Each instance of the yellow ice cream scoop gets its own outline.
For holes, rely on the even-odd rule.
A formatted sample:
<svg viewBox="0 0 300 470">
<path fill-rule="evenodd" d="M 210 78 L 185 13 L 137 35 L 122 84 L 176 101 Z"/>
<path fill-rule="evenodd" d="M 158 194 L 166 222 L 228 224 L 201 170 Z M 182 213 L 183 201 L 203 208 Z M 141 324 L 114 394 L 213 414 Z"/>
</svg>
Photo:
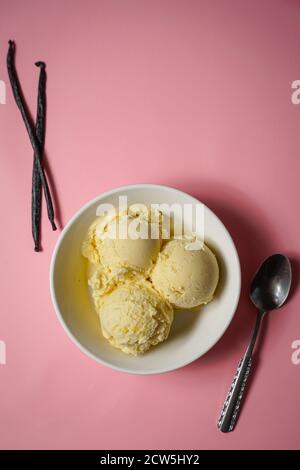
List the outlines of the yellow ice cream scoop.
<svg viewBox="0 0 300 470">
<path fill-rule="evenodd" d="M 201 248 L 193 249 L 190 239 L 181 238 L 172 240 L 166 243 L 159 255 L 151 275 L 151 279 L 155 288 L 173 305 L 178 308 L 192 308 L 207 303 L 212 300 L 219 278 L 219 267 L 215 255 L 205 244 L 201 244 Z"/>
<path fill-rule="evenodd" d="M 152 287 L 150 282 L 146 281 L 132 280 L 124 283 L 118 286 L 108 294 L 102 297 L 99 310 L 99 314 L 103 336 L 115 347 L 123 351 L 124 353 L 136 355 L 144 353 L 151 347 L 167 339 L 173 319 L 173 308 L 167 300 L 163 299 L 161 295 Z"/>
<path fill-rule="evenodd" d="M 114 215 L 109 215 L 103 218 L 100 217 L 93 222 L 89 229 L 87 236 L 82 245 L 82 253 L 92 264 L 100 264 L 105 268 L 117 270 L 120 268 L 145 272 L 151 269 L 157 257 L 161 247 L 162 239 L 162 215 L 158 213 L 150 216 L 150 211 L 141 211 L 130 208 L 127 213 L 117 213 Z"/>
<path fill-rule="evenodd" d="M 151 268 L 157 257 L 160 250 L 161 242 L 158 238 L 154 240 L 150 239 L 119 239 L 121 238 L 113 239 L 108 239 L 103 240 L 100 253 L 100 258 L 101 264 L 105 267 L 114 267 L 118 266 L 144 272 Z"/>
</svg>

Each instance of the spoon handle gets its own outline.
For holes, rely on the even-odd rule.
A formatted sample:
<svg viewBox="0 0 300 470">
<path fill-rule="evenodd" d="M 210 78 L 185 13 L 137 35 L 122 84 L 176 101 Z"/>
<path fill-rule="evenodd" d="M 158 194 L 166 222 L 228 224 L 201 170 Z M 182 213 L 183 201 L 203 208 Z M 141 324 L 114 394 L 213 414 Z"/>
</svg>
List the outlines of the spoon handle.
<svg viewBox="0 0 300 470">
<path fill-rule="evenodd" d="M 223 406 L 220 416 L 218 420 L 218 428 L 223 432 L 229 432 L 233 430 L 235 426 L 237 419 L 242 399 L 245 389 L 251 367 L 252 362 L 252 358 L 245 354 L 240 361 L 233 380 Z"/>
<path fill-rule="evenodd" d="M 257 315 L 255 324 L 247 350 L 245 354 L 241 359 L 225 401 L 217 424 L 220 430 L 225 433 L 233 431 L 236 423 L 241 403 L 244 393 L 252 363 L 252 355 L 257 338 L 259 334 L 262 322 L 267 311 L 260 310 Z"/>
</svg>

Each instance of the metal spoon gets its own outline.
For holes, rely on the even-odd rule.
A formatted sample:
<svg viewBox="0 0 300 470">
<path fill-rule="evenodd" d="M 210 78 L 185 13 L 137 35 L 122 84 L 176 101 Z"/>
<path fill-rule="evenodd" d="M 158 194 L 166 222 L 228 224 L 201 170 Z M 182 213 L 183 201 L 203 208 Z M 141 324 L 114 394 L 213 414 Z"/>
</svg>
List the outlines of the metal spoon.
<svg viewBox="0 0 300 470">
<path fill-rule="evenodd" d="M 281 254 L 274 254 L 264 261 L 256 273 L 252 281 L 250 288 L 250 298 L 258 310 L 255 326 L 252 335 L 251 339 L 245 354 L 241 359 L 217 423 L 219 428 L 223 432 L 229 432 L 233 430 L 235 426 L 252 362 L 252 356 L 256 340 L 260 331 L 261 323 L 268 311 L 281 307 L 286 300 L 290 290 L 292 275 L 289 258 Z"/>
</svg>

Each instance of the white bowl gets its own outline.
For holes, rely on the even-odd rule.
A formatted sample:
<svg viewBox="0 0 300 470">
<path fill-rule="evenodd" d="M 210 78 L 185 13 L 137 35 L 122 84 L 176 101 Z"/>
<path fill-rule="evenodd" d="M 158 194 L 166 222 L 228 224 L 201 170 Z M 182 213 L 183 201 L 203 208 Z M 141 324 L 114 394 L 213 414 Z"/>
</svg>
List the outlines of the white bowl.
<svg viewBox="0 0 300 470">
<path fill-rule="evenodd" d="M 118 197 L 125 194 L 128 198 L 128 204 L 141 203 L 148 205 L 155 203 L 199 204 L 198 200 L 187 194 L 171 187 L 148 184 L 137 184 L 118 188 L 100 195 L 80 209 L 64 228 L 58 240 L 51 260 L 50 277 L 50 286 L 52 301 L 58 317 L 67 334 L 82 351 L 98 362 L 117 370 L 139 374 L 155 374 L 174 370 L 190 363 L 206 353 L 220 339 L 232 320 L 239 300 L 241 280 L 239 257 L 231 237 L 224 225 L 210 209 L 204 205 L 205 241 L 216 253 L 220 267 L 220 280 L 214 300 L 206 306 L 190 311 L 176 311 L 169 338 L 142 356 L 134 357 L 123 353 L 113 348 L 102 336 L 98 319 L 91 300 L 86 279 L 86 263 L 81 254 L 81 244 L 88 227 L 95 217 L 97 208 L 100 203 L 107 203 L 118 205 Z"/>
</svg>

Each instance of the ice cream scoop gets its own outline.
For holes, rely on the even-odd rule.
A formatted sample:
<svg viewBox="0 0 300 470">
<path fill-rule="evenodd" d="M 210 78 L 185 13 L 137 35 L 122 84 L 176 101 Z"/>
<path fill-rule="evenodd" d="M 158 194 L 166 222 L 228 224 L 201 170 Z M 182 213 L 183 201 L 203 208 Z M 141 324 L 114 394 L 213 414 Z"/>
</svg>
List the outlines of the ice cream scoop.
<svg viewBox="0 0 300 470">
<path fill-rule="evenodd" d="M 110 291 L 120 283 L 137 275 L 148 276 L 158 256 L 162 242 L 162 216 L 159 212 L 150 214 L 148 209 L 141 210 L 137 207 L 131 206 L 128 211 L 97 218 L 91 225 L 82 246 L 82 254 L 88 259 L 90 264 L 89 283 L 95 303 L 97 309 L 99 298 Z"/>
<path fill-rule="evenodd" d="M 191 246 L 190 239 L 182 238 L 172 240 L 166 243 L 159 255 L 151 275 L 151 279 L 155 288 L 173 305 L 178 308 L 192 308 L 202 304 L 205 304 L 212 300 L 219 278 L 219 267 L 215 255 L 206 245 L 201 243 L 201 249 L 190 249 Z"/>
<path fill-rule="evenodd" d="M 161 247 L 161 229 L 162 221 L 160 213 L 152 220 L 150 216 L 150 212 L 141 212 L 130 210 L 126 213 L 118 213 L 113 216 L 109 215 L 103 218 L 100 217 L 93 222 L 83 243 L 82 250 L 83 255 L 93 264 L 100 264 L 105 267 L 114 267 L 127 268 L 144 272 L 152 268 L 153 264 L 157 257 Z"/>
<path fill-rule="evenodd" d="M 108 267 L 114 267 L 118 266 L 144 272 L 150 269 L 155 261 L 160 251 L 161 241 L 158 239 L 129 239 L 131 238 L 123 239 L 118 238 L 114 239 L 104 239 L 100 251 L 100 260 L 102 265 Z"/>
<path fill-rule="evenodd" d="M 171 325 L 173 321 L 173 309 L 169 302 L 161 297 L 161 295 L 152 287 L 150 282 L 146 281 L 132 280 L 117 286 L 113 291 L 101 298 L 99 314 L 103 336 L 109 341 L 111 345 L 123 351 L 124 353 L 136 355 L 146 352 L 152 346 L 154 346 L 163 341 L 168 337 Z"/>
</svg>

